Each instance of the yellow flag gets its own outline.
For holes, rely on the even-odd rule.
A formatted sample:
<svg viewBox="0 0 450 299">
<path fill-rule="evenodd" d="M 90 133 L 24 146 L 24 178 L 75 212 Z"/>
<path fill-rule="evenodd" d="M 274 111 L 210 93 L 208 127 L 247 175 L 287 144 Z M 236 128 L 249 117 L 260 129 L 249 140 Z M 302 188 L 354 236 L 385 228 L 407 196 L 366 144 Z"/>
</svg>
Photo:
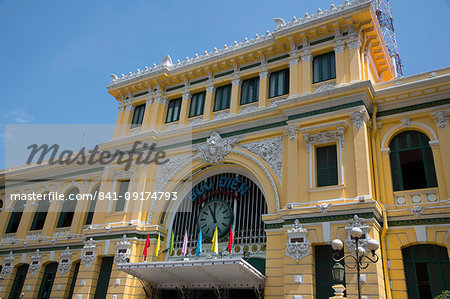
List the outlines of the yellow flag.
<svg viewBox="0 0 450 299">
<path fill-rule="evenodd" d="M 160 249 L 161 242 L 160 239 L 160 234 L 159 232 L 158 237 L 157 243 L 156 245 L 155 256 L 158 257 Z"/>
<path fill-rule="evenodd" d="M 213 236 L 212 243 L 212 251 L 216 253 L 217 255 L 218 253 L 218 241 L 217 226 L 216 228 Z"/>
</svg>

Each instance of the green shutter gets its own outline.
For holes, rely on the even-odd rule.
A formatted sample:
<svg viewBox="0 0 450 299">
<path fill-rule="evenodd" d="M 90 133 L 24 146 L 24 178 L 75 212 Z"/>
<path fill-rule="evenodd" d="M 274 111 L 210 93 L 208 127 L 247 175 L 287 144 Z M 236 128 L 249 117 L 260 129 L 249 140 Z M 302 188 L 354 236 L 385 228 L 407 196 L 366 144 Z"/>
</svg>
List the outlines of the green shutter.
<svg viewBox="0 0 450 299">
<path fill-rule="evenodd" d="M 113 257 L 103 257 L 102 260 L 101 268 L 99 274 L 96 289 L 94 298 L 99 299 L 107 298 L 106 297 L 110 278 L 112 269 L 113 261 Z"/>
<path fill-rule="evenodd" d="M 190 106 L 189 117 L 193 117 L 198 116 L 203 114 L 204 109 L 204 105 L 206 93 L 205 92 L 201 92 L 193 95 L 192 94 Z"/>
<path fill-rule="evenodd" d="M 333 279 L 332 273 L 332 269 L 335 263 L 333 259 L 333 254 L 334 252 L 330 245 L 325 245 L 321 246 L 314 246 L 315 260 L 315 268 L 316 294 L 315 298 L 319 298 L 319 299 L 332 297 L 334 294 L 332 287 L 335 283 Z"/>
<path fill-rule="evenodd" d="M 42 280 L 37 298 L 40 299 L 49 299 L 51 294 L 52 288 L 56 274 L 58 263 L 54 262 L 54 263 L 49 264 L 45 267 L 45 271 Z"/>
<path fill-rule="evenodd" d="M 334 51 L 325 54 L 319 55 L 314 57 L 313 62 L 313 83 L 316 83 L 336 78 L 335 55 Z"/>
<path fill-rule="evenodd" d="M 218 111 L 230 108 L 231 96 L 231 85 L 226 85 L 224 86 L 218 87 L 216 91 L 215 96 L 214 111 Z"/>
<path fill-rule="evenodd" d="M 6 234 L 10 233 L 14 233 L 17 232 L 23 212 L 25 201 L 21 200 L 15 204 L 13 212 L 12 212 L 5 232 Z"/>
<path fill-rule="evenodd" d="M 170 100 L 168 106 L 166 118 L 166 123 L 174 122 L 179 120 L 182 99 L 181 98 L 177 98 L 179 99 Z"/>
<path fill-rule="evenodd" d="M 320 147 L 316 148 L 316 169 L 317 183 L 317 187 L 321 187 L 325 186 L 336 185 L 338 184 L 338 175 L 337 154 L 336 145 L 332 145 L 330 146 Z"/>
<path fill-rule="evenodd" d="M 446 247 L 428 244 L 427 244 L 425 245 L 415 245 L 402 249 L 402 251 L 408 295 L 409 298 L 433 298 L 438 295 L 444 290 L 450 289 L 450 264 Z"/>
<path fill-rule="evenodd" d="M 144 114 L 146 105 L 144 104 L 143 104 L 135 107 L 133 117 L 131 126 L 132 128 L 141 126 L 143 121 Z"/>
<path fill-rule="evenodd" d="M 25 264 L 18 267 L 16 273 L 14 280 L 8 299 L 17 299 L 21 298 L 21 294 L 26 277 L 29 266 L 28 264 Z"/>
<path fill-rule="evenodd" d="M 123 211 L 125 206 L 126 198 L 126 194 L 128 191 L 130 180 L 122 180 L 124 181 L 119 181 L 119 190 L 117 196 L 117 200 L 115 209 L 116 213 L 118 211 Z"/>
<path fill-rule="evenodd" d="M 269 98 L 280 96 L 289 93 L 289 69 L 284 69 L 270 74 L 269 85 Z"/>
<path fill-rule="evenodd" d="M 75 265 L 73 275 L 72 275 L 70 287 L 67 299 L 72 299 L 74 291 L 77 278 L 79 270 L 80 264 L 80 262 L 77 262 Z"/>
</svg>

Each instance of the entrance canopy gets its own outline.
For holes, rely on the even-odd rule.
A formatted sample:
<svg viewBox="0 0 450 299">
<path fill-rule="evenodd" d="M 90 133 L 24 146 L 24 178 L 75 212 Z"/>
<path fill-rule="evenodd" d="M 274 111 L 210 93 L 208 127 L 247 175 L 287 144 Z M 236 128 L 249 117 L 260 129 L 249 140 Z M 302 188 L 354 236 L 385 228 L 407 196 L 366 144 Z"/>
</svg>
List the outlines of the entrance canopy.
<svg viewBox="0 0 450 299">
<path fill-rule="evenodd" d="M 226 259 L 188 260 L 179 261 L 147 262 L 118 264 L 118 268 L 127 273 L 136 277 L 155 288 L 160 289 L 209 289 L 213 288 L 234 289 L 262 289 L 264 286 L 265 276 L 247 262 L 240 258 Z"/>
</svg>

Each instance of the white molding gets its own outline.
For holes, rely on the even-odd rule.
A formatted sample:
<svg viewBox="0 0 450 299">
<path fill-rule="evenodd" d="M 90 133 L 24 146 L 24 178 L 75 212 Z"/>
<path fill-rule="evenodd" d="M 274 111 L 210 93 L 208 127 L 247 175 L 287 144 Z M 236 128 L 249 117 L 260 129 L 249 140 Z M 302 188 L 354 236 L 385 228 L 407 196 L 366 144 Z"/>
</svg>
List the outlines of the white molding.
<svg viewBox="0 0 450 299">
<path fill-rule="evenodd" d="M 415 121 L 409 121 L 409 123 L 408 127 L 414 129 L 414 128 L 418 128 L 426 131 L 430 134 L 426 134 L 430 137 L 430 142 L 439 142 L 438 138 L 436 133 L 431 127 L 424 123 Z M 390 128 L 384 135 L 381 142 L 381 150 L 384 151 L 389 148 L 389 144 L 386 144 L 388 137 L 390 140 L 388 141 L 391 141 L 393 136 L 396 135 L 394 132 L 399 131 L 405 127 L 404 123 L 400 123 Z"/>
</svg>

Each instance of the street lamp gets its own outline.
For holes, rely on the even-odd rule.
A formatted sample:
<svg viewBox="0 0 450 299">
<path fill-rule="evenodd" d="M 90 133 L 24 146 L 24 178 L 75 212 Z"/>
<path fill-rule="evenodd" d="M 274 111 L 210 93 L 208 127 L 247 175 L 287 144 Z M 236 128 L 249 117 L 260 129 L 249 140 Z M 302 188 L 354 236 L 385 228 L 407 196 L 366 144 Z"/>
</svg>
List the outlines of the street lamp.
<svg viewBox="0 0 450 299">
<path fill-rule="evenodd" d="M 358 299 L 361 299 L 360 280 L 360 273 L 361 269 L 366 269 L 370 263 L 376 263 L 379 259 L 378 255 L 374 252 L 379 248 L 379 243 L 373 239 L 369 239 L 366 244 L 368 250 L 370 250 L 372 254 L 372 258 L 368 256 L 366 251 L 364 247 L 360 246 L 359 241 L 363 234 L 362 230 L 358 227 L 353 227 L 350 232 L 351 237 L 355 240 L 355 248 L 349 248 L 350 254 L 343 255 L 343 257 L 339 258 L 343 254 L 339 254 L 344 247 L 344 243 L 338 239 L 333 240 L 331 245 L 335 252 L 333 255 L 333 259 L 336 263 L 332 270 L 333 277 L 337 283 L 342 283 L 345 270 L 344 271 L 344 266 L 352 269 L 355 268 L 357 269 L 357 283 Z M 346 258 L 352 259 L 355 263 L 350 264 L 346 262 Z"/>
</svg>

